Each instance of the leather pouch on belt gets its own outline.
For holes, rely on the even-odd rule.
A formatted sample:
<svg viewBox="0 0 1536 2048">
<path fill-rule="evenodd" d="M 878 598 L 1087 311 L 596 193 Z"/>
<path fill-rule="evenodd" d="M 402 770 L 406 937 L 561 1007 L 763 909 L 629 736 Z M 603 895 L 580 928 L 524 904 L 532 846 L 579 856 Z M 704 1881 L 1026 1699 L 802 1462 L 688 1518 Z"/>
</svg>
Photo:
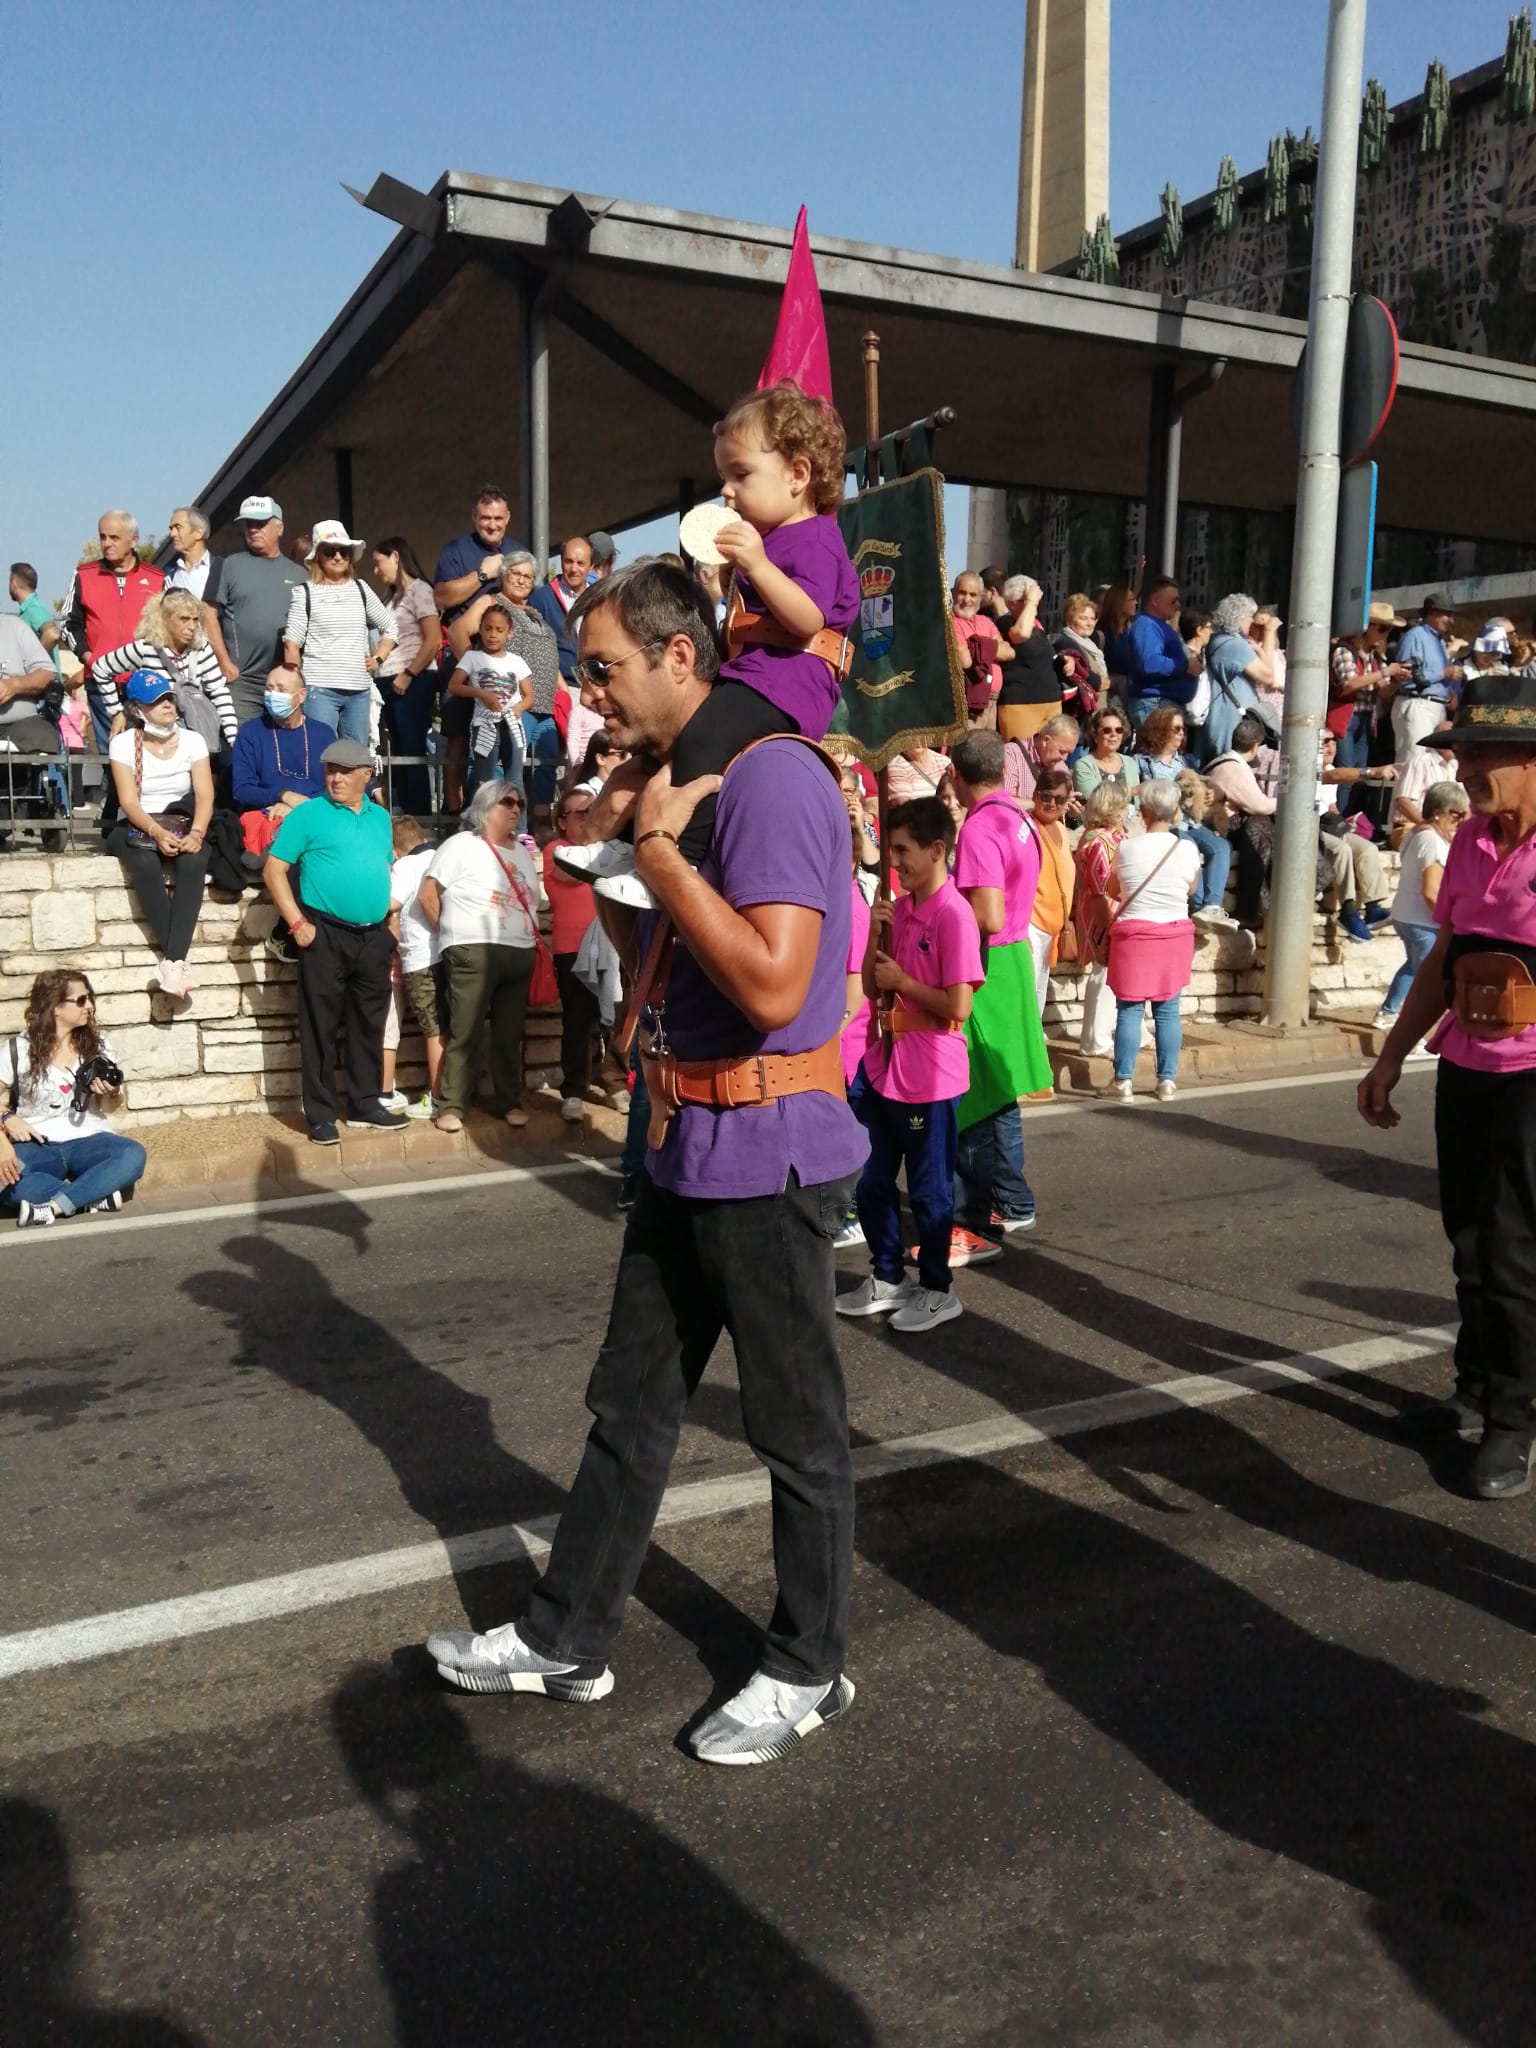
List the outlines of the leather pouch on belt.
<svg viewBox="0 0 1536 2048">
<path fill-rule="evenodd" d="M 1456 959 L 1453 969 L 1452 1010 L 1468 1036 L 1483 1039 L 1503 1039 L 1536 1024 L 1536 985 L 1524 961 L 1512 954 L 1492 950 L 1467 953 Z"/>
</svg>

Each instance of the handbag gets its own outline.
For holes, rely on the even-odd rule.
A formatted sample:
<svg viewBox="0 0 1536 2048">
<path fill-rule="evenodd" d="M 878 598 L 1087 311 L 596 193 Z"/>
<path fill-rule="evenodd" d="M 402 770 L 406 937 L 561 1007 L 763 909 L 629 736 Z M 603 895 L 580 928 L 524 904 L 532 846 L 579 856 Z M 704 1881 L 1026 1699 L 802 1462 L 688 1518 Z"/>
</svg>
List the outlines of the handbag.
<svg viewBox="0 0 1536 2048">
<path fill-rule="evenodd" d="M 531 924 L 534 934 L 535 962 L 528 993 L 528 1004 L 534 1008 L 547 1008 L 557 1006 L 560 1000 L 558 981 L 552 956 L 540 929 L 536 907 L 530 901 L 513 867 L 503 859 L 499 849 L 492 847 L 493 851 Z"/>
<path fill-rule="evenodd" d="M 159 814 L 148 814 L 153 824 L 179 838 L 184 838 L 192 827 L 193 813 L 173 807 Z M 143 730 L 135 727 L 135 781 L 139 796 L 143 791 Z M 129 826 L 126 833 L 127 842 L 136 847 L 152 847 L 156 843 L 151 835 L 137 827 Z"/>
</svg>

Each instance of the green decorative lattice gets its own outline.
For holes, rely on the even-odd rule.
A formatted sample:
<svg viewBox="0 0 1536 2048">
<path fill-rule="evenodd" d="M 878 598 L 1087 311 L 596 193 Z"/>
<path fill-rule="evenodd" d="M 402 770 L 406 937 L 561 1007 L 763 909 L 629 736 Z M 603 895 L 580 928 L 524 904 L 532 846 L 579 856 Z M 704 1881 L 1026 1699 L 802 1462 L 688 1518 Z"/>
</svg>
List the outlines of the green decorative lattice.
<svg viewBox="0 0 1536 2048">
<path fill-rule="evenodd" d="M 1223 155 L 1220 164 L 1214 198 L 1213 226 L 1216 232 L 1223 235 L 1230 234 L 1236 224 L 1239 207 L 1239 181 L 1235 162 L 1231 155 Z"/>
<path fill-rule="evenodd" d="M 1446 146 L 1450 123 L 1450 89 L 1446 66 L 1437 58 L 1428 66 L 1422 100 L 1418 145 L 1419 155 L 1426 156 L 1440 154 Z"/>
<path fill-rule="evenodd" d="M 1176 267 L 1183 247 L 1184 239 L 1183 209 L 1180 195 L 1176 187 L 1170 181 L 1165 184 L 1160 200 L 1162 223 L 1160 249 L 1163 265 L 1170 271 Z"/>
<path fill-rule="evenodd" d="M 1119 277 L 1119 261 L 1118 246 L 1113 236 L 1108 214 L 1101 214 L 1092 233 L 1083 234 L 1074 274 L 1080 279 L 1101 284 L 1117 284 Z"/>
<path fill-rule="evenodd" d="M 1286 137 L 1277 134 L 1270 140 L 1266 162 L 1264 192 L 1264 219 L 1266 223 L 1282 222 L 1286 217 L 1290 169 L 1290 161 Z"/>
<path fill-rule="evenodd" d="M 1388 112 L 1385 88 L 1379 79 L 1372 77 L 1367 82 L 1362 105 L 1359 146 L 1359 169 L 1365 173 L 1372 173 L 1379 169 L 1386 157 L 1388 142 Z"/>
<path fill-rule="evenodd" d="M 1527 118 L 1536 110 L 1536 49 L 1533 45 L 1531 9 L 1525 7 L 1519 15 L 1510 17 L 1502 71 L 1500 109 L 1507 118 Z"/>
</svg>

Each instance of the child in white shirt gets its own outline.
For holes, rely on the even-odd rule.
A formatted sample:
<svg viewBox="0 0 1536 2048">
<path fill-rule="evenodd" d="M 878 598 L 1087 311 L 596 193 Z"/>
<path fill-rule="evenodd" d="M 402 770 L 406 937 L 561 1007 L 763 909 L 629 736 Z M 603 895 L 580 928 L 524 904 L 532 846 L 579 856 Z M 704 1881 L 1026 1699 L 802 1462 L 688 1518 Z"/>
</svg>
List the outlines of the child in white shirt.
<svg viewBox="0 0 1536 2048">
<path fill-rule="evenodd" d="M 449 682 L 448 693 L 472 699 L 475 705 L 470 727 L 471 788 L 499 769 L 507 779 L 522 783 L 526 745 L 522 716 L 533 704 L 532 673 L 528 663 L 508 650 L 513 624 L 511 605 L 499 596 L 490 601 L 480 619 L 477 647 L 471 647 L 461 658 Z"/>
</svg>

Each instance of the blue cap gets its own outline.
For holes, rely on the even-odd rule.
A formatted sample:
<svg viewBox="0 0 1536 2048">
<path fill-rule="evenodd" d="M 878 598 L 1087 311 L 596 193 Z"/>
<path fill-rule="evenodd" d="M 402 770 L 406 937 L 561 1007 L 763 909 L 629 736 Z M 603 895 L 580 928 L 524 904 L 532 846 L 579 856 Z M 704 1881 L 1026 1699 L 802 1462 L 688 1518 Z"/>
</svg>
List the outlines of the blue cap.
<svg viewBox="0 0 1536 2048">
<path fill-rule="evenodd" d="M 172 694 L 172 685 L 168 678 L 157 672 L 145 669 L 137 669 L 128 676 L 122 694 L 126 702 L 144 707 L 151 705 Z"/>
</svg>

